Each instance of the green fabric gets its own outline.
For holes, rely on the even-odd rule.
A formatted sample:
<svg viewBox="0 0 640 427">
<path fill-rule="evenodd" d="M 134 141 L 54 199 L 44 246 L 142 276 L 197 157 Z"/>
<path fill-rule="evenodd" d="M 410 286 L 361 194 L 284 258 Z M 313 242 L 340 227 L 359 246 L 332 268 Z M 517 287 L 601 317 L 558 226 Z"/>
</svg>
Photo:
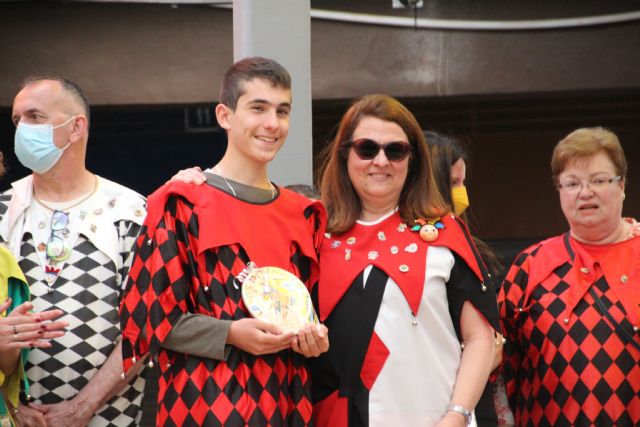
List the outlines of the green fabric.
<svg viewBox="0 0 640 427">
<path fill-rule="evenodd" d="M 5 301 L 7 297 L 11 298 L 12 302 L 6 313 L 0 313 L 0 317 L 4 317 L 16 307 L 29 300 L 29 290 L 24 276 L 17 263 L 7 248 L 0 245 L 0 301 Z M 8 415 L 8 409 L 5 403 L 5 400 L 9 401 L 12 405 L 17 406 L 19 396 L 21 379 L 24 380 L 24 386 L 25 392 L 28 392 L 28 383 L 25 376 L 24 365 L 27 359 L 29 353 L 29 349 L 22 349 L 17 370 L 7 377 L 0 371 L 0 392 L 3 396 L 0 400 L 0 420 Z"/>
</svg>

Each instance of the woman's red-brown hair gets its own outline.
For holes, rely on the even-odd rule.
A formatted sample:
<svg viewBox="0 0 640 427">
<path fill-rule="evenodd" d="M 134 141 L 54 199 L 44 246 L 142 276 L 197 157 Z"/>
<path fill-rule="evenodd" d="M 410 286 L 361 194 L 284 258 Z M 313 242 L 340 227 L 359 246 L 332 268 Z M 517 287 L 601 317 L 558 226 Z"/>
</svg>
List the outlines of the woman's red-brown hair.
<svg viewBox="0 0 640 427">
<path fill-rule="evenodd" d="M 626 181 L 627 169 L 627 163 L 624 152 L 617 136 L 612 132 L 607 129 L 600 127 L 595 127 L 591 128 L 580 128 L 575 130 L 569 134 L 558 143 L 554 149 L 551 162 L 552 179 L 556 185 L 559 176 L 565 169 L 569 163 L 579 161 L 585 161 L 594 156 L 600 152 L 604 152 L 609 158 L 613 164 L 618 175 L 622 177 L 623 181 Z"/>
<path fill-rule="evenodd" d="M 404 221 L 411 226 L 416 218 L 436 218 L 447 212 L 447 208 L 435 182 L 427 144 L 421 128 L 412 113 L 402 103 L 387 95 L 367 95 L 355 100 L 348 109 L 340 121 L 336 136 L 323 153 L 320 188 L 323 202 L 327 210 L 329 219 L 328 231 L 339 234 L 351 228 L 360 216 L 361 202 L 349 178 L 347 167 L 347 159 L 350 148 L 349 143 L 356 128 L 364 117 L 373 117 L 398 124 L 404 131 L 413 150 L 409 160 L 408 174 L 400 195 L 398 203 L 399 212 Z"/>
</svg>

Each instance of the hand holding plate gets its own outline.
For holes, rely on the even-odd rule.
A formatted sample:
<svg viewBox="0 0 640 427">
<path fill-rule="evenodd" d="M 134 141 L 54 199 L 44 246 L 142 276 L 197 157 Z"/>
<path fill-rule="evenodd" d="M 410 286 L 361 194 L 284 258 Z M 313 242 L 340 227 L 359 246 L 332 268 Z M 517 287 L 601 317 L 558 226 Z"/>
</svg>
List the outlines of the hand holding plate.
<svg viewBox="0 0 640 427">
<path fill-rule="evenodd" d="M 246 318 L 232 322 L 227 339 L 227 343 L 235 346 L 253 355 L 258 355 L 275 353 L 290 347 L 295 336 L 295 332 L 291 331 L 285 331 L 279 326 L 258 319 Z"/>
</svg>

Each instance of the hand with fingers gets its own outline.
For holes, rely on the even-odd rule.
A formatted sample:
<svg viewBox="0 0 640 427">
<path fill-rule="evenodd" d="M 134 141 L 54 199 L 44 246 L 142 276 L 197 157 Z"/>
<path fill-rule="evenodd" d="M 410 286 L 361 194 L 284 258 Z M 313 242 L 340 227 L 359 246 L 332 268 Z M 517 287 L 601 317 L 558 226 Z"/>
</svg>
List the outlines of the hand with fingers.
<svg viewBox="0 0 640 427">
<path fill-rule="evenodd" d="M 227 339 L 227 343 L 254 355 L 271 354 L 291 347 L 293 341 L 295 336 L 295 332 L 289 331 L 283 331 L 281 327 L 253 318 L 246 318 L 232 322 Z"/>
<path fill-rule="evenodd" d="M 46 422 L 44 414 L 40 411 L 29 406 L 27 406 L 20 404 L 14 414 L 15 420 L 18 426 L 23 427 L 47 427 L 47 422 Z"/>
<path fill-rule="evenodd" d="M 307 357 L 316 357 L 325 352 L 329 349 L 328 330 L 326 326 L 322 324 L 308 324 L 299 330 L 292 344 L 292 349 L 297 352 Z"/>
<path fill-rule="evenodd" d="M 41 413 L 43 416 L 47 426 L 83 427 L 87 426 L 93 415 L 93 413 L 83 406 L 78 404 L 72 398 L 71 400 L 63 401 L 56 404 L 41 404 L 31 403 L 29 407 Z"/>
<path fill-rule="evenodd" d="M 69 323 L 62 321 L 53 321 L 64 314 L 61 310 L 52 310 L 35 313 L 29 312 L 33 309 L 33 305 L 29 302 L 25 302 L 12 310 L 6 317 L 0 319 L 0 351 L 31 347 L 39 347 L 43 348 L 52 347 L 48 340 L 65 335 L 63 330 Z M 12 300 L 8 300 L 0 304 L 0 312 L 4 312 L 10 305 Z"/>
<path fill-rule="evenodd" d="M 191 168 L 181 170 L 177 173 L 167 182 L 180 181 L 187 183 L 193 183 L 197 185 L 203 184 L 206 180 L 204 173 L 200 167 L 196 166 Z"/>
</svg>

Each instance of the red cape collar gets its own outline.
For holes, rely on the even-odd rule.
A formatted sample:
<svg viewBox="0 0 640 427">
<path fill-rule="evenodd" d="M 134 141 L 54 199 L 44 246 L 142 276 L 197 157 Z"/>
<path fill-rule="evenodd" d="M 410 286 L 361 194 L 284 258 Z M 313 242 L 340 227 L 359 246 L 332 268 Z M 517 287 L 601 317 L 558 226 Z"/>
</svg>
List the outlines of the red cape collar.
<svg viewBox="0 0 640 427">
<path fill-rule="evenodd" d="M 566 306 L 560 318 L 569 318 L 574 309 L 589 289 L 602 275 L 607 273 L 580 243 L 570 237 L 569 242 L 573 256 L 568 251 L 565 240 L 565 234 L 543 241 L 534 256 L 529 269 L 529 279 L 525 297 L 525 301 L 529 301 L 531 293 L 535 290 L 536 286 L 546 279 L 560 266 L 567 262 L 571 262 L 572 267 L 562 279 L 569 285 L 564 302 Z M 633 245 L 633 249 L 625 253 L 628 259 L 620 259 L 620 264 L 630 266 L 628 274 L 631 283 L 637 283 L 636 277 L 640 277 L 640 239 L 630 243 L 624 242 L 623 244 Z M 635 322 L 637 318 L 636 312 L 637 297 L 630 300 L 629 296 L 619 290 L 619 284 L 614 281 L 616 277 L 610 273 L 608 279 L 610 288 L 618 297 L 628 314 Z"/>
<path fill-rule="evenodd" d="M 540 243 L 540 247 L 533 257 L 533 264 L 529 271 L 529 283 L 536 284 L 540 283 L 545 279 L 558 267 L 567 262 L 571 261 L 571 257 L 565 246 L 564 235 L 554 237 L 550 238 Z"/>
<path fill-rule="evenodd" d="M 321 248 L 320 265 L 319 309 L 321 321 L 327 317 L 358 275 L 369 265 L 373 265 L 381 269 L 395 281 L 403 293 L 413 313 L 417 314 L 423 290 L 426 267 L 426 259 L 429 246 L 445 246 L 460 255 L 482 281 L 481 271 L 462 229 L 453 216 L 446 216 L 441 219 L 445 227 L 434 242 L 428 243 L 422 240 L 417 232 L 412 232 L 410 226 L 405 224 L 397 212 L 377 224 L 369 225 L 357 223 L 347 232 L 335 236 L 327 235 Z"/>
<path fill-rule="evenodd" d="M 252 204 L 238 199 L 210 185 L 198 185 L 179 182 L 170 182 L 159 189 L 148 198 L 148 207 L 147 224 L 156 226 L 164 212 L 164 207 L 169 196 L 174 195 L 183 196 L 192 203 L 199 222 L 198 253 L 212 248 L 235 244 L 242 246 L 251 260 L 260 267 L 267 266 L 274 266 L 289 270 L 291 264 L 289 251 L 268 250 L 271 246 L 281 248 L 290 246 L 292 242 L 296 243 L 305 256 L 317 262 L 317 256 L 315 248 L 319 246 L 324 230 L 326 214 L 324 208 L 319 202 L 310 200 L 284 188 L 279 188 L 279 194 L 273 201 L 263 204 Z M 304 211 L 308 206 L 313 206 L 320 218 L 320 228 L 314 239 L 312 224 L 313 218 L 306 222 L 301 220 Z"/>
</svg>

